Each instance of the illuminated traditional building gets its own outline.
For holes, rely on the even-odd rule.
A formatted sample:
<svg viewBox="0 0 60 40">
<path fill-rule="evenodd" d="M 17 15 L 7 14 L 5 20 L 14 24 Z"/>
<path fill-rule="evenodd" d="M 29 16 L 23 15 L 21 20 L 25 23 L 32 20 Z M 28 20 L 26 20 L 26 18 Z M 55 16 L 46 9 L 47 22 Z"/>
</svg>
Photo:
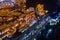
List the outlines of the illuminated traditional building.
<svg viewBox="0 0 60 40">
<path fill-rule="evenodd" d="M 48 12 L 48 10 L 44 10 L 44 5 L 42 4 L 37 4 L 36 9 L 38 13 L 37 14 L 41 16 L 42 15 L 46 15 L 44 14 Z"/>
</svg>

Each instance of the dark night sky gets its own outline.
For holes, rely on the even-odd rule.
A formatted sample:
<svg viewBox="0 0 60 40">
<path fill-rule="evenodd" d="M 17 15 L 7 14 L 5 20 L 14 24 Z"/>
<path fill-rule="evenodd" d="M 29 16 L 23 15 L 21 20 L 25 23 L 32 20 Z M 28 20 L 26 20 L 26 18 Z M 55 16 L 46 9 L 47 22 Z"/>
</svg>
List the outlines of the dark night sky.
<svg viewBox="0 0 60 40">
<path fill-rule="evenodd" d="M 45 9 L 47 9 L 51 11 L 54 11 L 59 9 L 59 5 L 58 7 L 57 2 L 59 0 L 33 0 L 35 1 L 31 0 L 27 0 L 27 7 L 31 7 L 29 6 L 35 7 L 36 5 L 36 4 L 40 3 L 45 5 Z"/>
</svg>

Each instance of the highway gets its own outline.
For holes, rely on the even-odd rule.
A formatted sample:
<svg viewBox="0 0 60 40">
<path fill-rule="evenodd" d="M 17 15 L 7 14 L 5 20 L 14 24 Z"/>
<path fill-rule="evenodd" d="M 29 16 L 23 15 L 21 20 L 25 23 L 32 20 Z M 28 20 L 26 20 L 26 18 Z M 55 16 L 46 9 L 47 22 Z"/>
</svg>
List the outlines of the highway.
<svg viewBox="0 0 60 40">
<path fill-rule="evenodd" d="M 14 39 L 15 40 L 27 40 L 35 38 L 41 30 L 45 29 L 44 28 L 47 24 L 52 18 L 47 14 L 48 15 L 44 15 L 44 16 L 39 18 L 38 20 L 35 20 L 31 23 L 33 24 L 28 25 L 22 33 L 21 35 Z M 58 16 L 59 15 L 57 18 L 59 19 L 60 16 L 59 14 L 60 14 L 59 12 Z"/>
<path fill-rule="evenodd" d="M 44 29 L 44 28 L 47 24 L 52 18 L 47 14 L 48 15 L 45 15 L 41 17 L 37 20 L 35 20 L 31 23 L 33 24 L 28 25 L 22 33 L 21 35 L 14 39 L 15 40 L 28 40 L 32 38 L 32 39 L 36 37 L 40 31 Z M 57 17 L 58 19 L 60 16 L 60 15 Z"/>
<path fill-rule="evenodd" d="M 46 19 L 44 16 L 45 19 L 41 21 L 39 25 L 37 26 L 39 27 L 43 27 L 41 29 L 37 30 L 38 29 L 35 30 L 36 34 L 32 35 L 30 36 L 32 37 L 28 36 L 30 37 L 26 40 L 31 39 L 35 39 L 33 38 L 37 37 L 38 33 L 40 34 L 43 29 L 44 31 L 46 24 L 47 26 L 47 24 L 52 18 L 51 19 L 48 15 Z M 54 20 L 58 21 L 60 17 L 60 12 L 56 15 L 58 15 L 56 19 Z M 46 36 L 46 37 L 51 33 L 52 29 L 50 29 L 46 31 L 48 31 L 48 32 Z M 34 33 L 33 31 L 32 33 Z M 54 17 L 55 17 L 55 16 L 54 15 Z M 58 23 L 58 22 L 57 21 L 57 23 Z M 26 37 L 26 36 L 25 35 L 25 37 Z"/>
<path fill-rule="evenodd" d="M 37 26 L 42 27 L 45 26 L 45 24 L 47 24 L 48 21 L 50 20 L 50 17 L 48 15 L 45 15 L 42 18 L 39 18 L 39 20 L 35 24 L 28 28 L 25 32 L 22 33 L 22 35 L 20 35 L 17 39 L 19 39 L 19 40 L 24 40 L 32 35 L 28 36 L 30 32 L 31 33 L 34 30 L 34 31 L 39 31 L 37 30 Z M 28 36 L 28 37 L 27 37 Z"/>
</svg>

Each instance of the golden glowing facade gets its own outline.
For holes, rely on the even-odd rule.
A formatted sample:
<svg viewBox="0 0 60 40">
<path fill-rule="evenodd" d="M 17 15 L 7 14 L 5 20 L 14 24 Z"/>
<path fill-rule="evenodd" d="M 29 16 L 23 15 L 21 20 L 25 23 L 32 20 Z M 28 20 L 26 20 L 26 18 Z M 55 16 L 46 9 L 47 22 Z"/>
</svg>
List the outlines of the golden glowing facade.
<svg viewBox="0 0 60 40">
<path fill-rule="evenodd" d="M 2 30 L 2 35 L 4 36 L 2 38 L 6 37 L 6 36 L 10 35 L 16 32 L 17 27 L 19 28 L 20 31 L 23 30 L 29 23 L 35 19 L 35 15 L 31 13 L 30 14 L 22 14 L 21 16 L 19 16 L 19 18 L 16 19 L 15 21 L 12 22 L 10 22 L 8 24 L 6 23 L 0 26 L 0 30 Z M 7 33 L 7 34 L 4 33 Z M 7 35 L 5 36 L 5 35 Z M 8 21 L 7 22 L 8 22 Z M 4 34 L 5 34 L 5 35 Z"/>
<path fill-rule="evenodd" d="M 17 28 L 21 31 L 29 24 L 34 20 L 36 19 L 36 15 L 35 16 L 34 8 L 33 7 L 29 7 L 28 11 L 27 9 L 26 11 L 26 5 L 24 0 L 16 0 L 15 5 L 17 5 L 18 8 L 16 8 L 13 6 L 8 5 L 10 6 L 3 5 L 5 6 L 0 6 L 0 17 L 1 15 L 0 20 L 0 29 L 2 32 L 2 39 L 6 37 L 7 36 L 8 37 L 10 35 L 14 34 L 17 30 Z M 38 9 L 38 13 L 36 14 L 42 15 L 43 15 L 49 11 L 47 10 L 48 11 L 44 10 L 44 5 L 38 4 L 36 8 L 37 11 Z M 22 7 L 22 5 L 23 5 L 23 6 Z M 20 11 L 21 11 L 21 12 L 20 13 Z M 2 22 L 3 22 L 3 23 L 2 24 Z"/>
<path fill-rule="evenodd" d="M 44 10 L 44 5 L 42 4 L 37 4 L 36 9 L 37 11 L 38 9 L 38 14 L 41 15 L 45 15 L 43 14 L 48 13 L 48 10 Z"/>
</svg>

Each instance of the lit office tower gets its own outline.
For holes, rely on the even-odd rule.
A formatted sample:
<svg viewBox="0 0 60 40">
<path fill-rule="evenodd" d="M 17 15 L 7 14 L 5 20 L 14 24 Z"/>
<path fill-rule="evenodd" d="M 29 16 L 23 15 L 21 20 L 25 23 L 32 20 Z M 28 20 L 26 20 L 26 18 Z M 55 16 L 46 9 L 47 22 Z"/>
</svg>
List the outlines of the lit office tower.
<svg viewBox="0 0 60 40">
<path fill-rule="evenodd" d="M 15 2 L 17 0 L 12 0 L 10 1 Z"/>
<path fill-rule="evenodd" d="M 2 0 L 0 0 L 0 1 L 4 1 Z"/>
<path fill-rule="evenodd" d="M 4 0 L 3 4 L 6 5 L 12 5 L 13 7 L 13 2 L 10 0 Z"/>
<path fill-rule="evenodd" d="M 2 5 L 5 0 L 0 0 L 0 5 Z"/>
</svg>

